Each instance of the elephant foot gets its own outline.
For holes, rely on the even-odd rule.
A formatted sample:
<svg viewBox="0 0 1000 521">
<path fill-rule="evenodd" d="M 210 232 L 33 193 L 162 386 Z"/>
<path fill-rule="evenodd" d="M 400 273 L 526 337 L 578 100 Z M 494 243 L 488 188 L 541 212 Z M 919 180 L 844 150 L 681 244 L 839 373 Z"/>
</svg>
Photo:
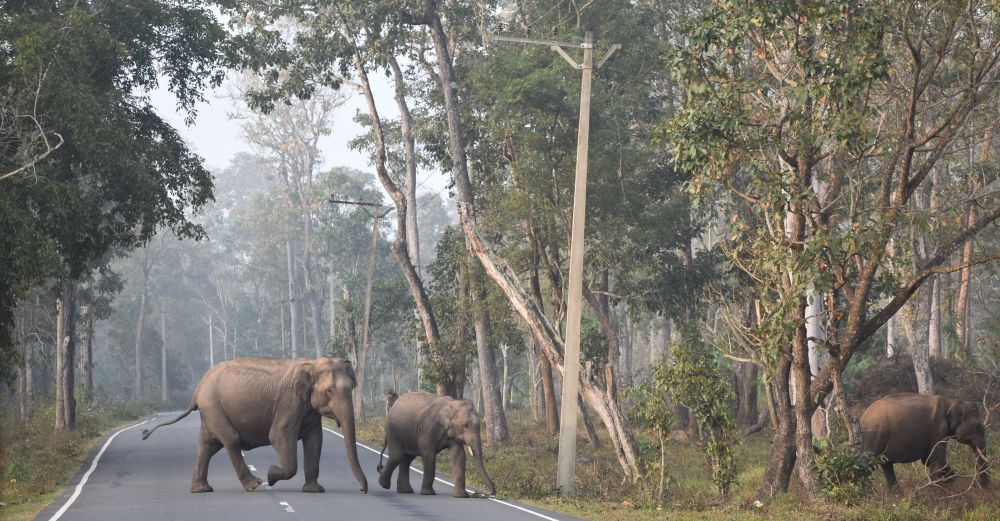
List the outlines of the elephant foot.
<svg viewBox="0 0 1000 521">
<path fill-rule="evenodd" d="M 262 480 L 252 475 L 251 479 L 242 482 L 243 487 L 245 491 L 250 492 L 256 489 L 262 484 Z"/>
<path fill-rule="evenodd" d="M 421 495 L 436 495 L 436 493 L 433 488 L 422 488 L 421 493 Z"/>
<path fill-rule="evenodd" d="M 318 483 L 306 483 L 302 489 L 303 492 L 312 493 L 325 493 L 325 488 Z"/>
<path fill-rule="evenodd" d="M 469 498 L 470 496 L 468 492 L 464 490 L 460 491 L 456 491 L 453 493 L 453 497 L 460 498 Z"/>
<path fill-rule="evenodd" d="M 390 487 L 390 482 L 391 476 L 386 475 L 380 473 L 378 482 L 381 487 L 388 490 Z"/>
<path fill-rule="evenodd" d="M 273 465 L 269 467 L 267 477 L 268 475 L 268 486 L 272 486 L 278 481 L 282 480 L 289 479 L 295 475 L 294 472 L 290 474 L 286 473 L 279 467 Z"/>
<path fill-rule="evenodd" d="M 202 483 L 198 484 L 192 484 L 190 492 L 193 493 L 205 493 L 214 491 L 213 487 L 206 483 Z"/>
<path fill-rule="evenodd" d="M 414 491 L 411 485 L 407 484 L 403 485 L 399 484 L 397 486 L 397 493 L 412 494 Z"/>
</svg>

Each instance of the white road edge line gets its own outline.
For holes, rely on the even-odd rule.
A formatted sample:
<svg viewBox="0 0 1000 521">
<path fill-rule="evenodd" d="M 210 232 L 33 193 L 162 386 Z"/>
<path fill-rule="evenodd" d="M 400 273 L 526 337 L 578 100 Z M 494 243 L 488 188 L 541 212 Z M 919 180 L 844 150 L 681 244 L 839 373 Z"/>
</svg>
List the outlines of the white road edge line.
<svg viewBox="0 0 1000 521">
<path fill-rule="evenodd" d="M 560 521 L 556 519 L 515 504 L 495 498 L 486 498 L 491 501 L 513 508 L 517 509 L 548 521 Z M 380 454 L 380 451 L 366 445 L 366 444 L 356 441 L 356 445 L 368 450 L 376 454 Z M 343 439 L 343 435 L 329 428 L 323 427 L 323 430 L 335 435 Z M 450 486 L 454 486 L 454 484 L 436 476 L 435 480 Z M 423 471 L 412 466 L 409 469 L 422 475 Z M 467 489 L 468 492 L 476 492 L 471 489 Z"/>
<path fill-rule="evenodd" d="M 74 492 L 66 503 L 51 517 L 49 521 L 56 521 L 62 516 L 81 494 L 83 487 L 87 482 L 90 476 L 96 468 L 100 459 L 110 444 L 117 436 L 123 432 L 144 424 L 151 420 L 148 419 L 122 429 L 111 435 L 100 450 L 95 456 L 89 469 L 82 477 L 80 482 L 76 487 Z"/>
</svg>

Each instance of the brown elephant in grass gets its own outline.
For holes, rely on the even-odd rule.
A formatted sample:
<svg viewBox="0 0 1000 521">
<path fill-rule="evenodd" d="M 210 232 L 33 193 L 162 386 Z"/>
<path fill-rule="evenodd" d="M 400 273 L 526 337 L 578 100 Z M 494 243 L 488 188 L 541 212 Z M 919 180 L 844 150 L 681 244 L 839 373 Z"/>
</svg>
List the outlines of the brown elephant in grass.
<svg viewBox="0 0 1000 521">
<path fill-rule="evenodd" d="M 297 471 L 297 440 L 303 441 L 305 481 L 303 492 L 325 492 L 317 481 L 323 434 L 321 416 L 335 419 L 342 428 L 349 461 L 362 492 L 367 492 L 367 481 L 358 461 L 352 391 L 356 386 L 356 377 L 350 362 L 342 359 L 324 357 L 313 360 L 242 358 L 222 363 L 210 369 L 198 384 L 189 407 L 178 417 L 143 431 L 143 439 L 147 439 L 157 428 L 177 422 L 196 409 L 201 412 L 201 429 L 196 462 L 190 492 L 212 492 L 207 480 L 208 461 L 224 447 L 245 490 L 252 491 L 262 482 L 250 472 L 240 451 L 271 444 L 277 452 L 280 466 L 271 466 L 267 472 L 268 484 L 293 477 Z"/>
<path fill-rule="evenodd" d="M 450 448 L 450 459 L 454 475 L 453 496 L 458 497 L 469 497 L 465 484 L 465 449 L 470 449 L 478 471 L 486 484 L 490 495 L 495 495 L 495 486 L 484 465 L 480 429 L 480 419 L 471 402 L 423 392 L 411 392 L 398 397 L 388 410 L 385 426 L 385 445 L 389 450 L 388 463 L 384 466 L 379 462 L 379 485 L 388 490 L 393 472 L 398 466 L 397 493 L 413 493 L 409 478 L 409 468 L 415 457 L 420 456 L 423 462 L 423 477 L 421 495 L 435 495 L 434 489 L 436 454 L 446 448 Z"/>
<path fill-rule="evenodd" d="M 913 462 L 919 460 L 926 465 L 931 472 L 932 479 L 948 481 L 955 475 L 947 463 L 947 440 L 954 439 L 971 447 L 975 457 L 980 486 L 986 488 L 989 484 L 988 465 L 985 455 L 986 445 L 984 424 L 976 403 L 949 399 L 942 396 L 900 393 L 886 396 L 874 402 L 866 409 L 861 418 L 862 445 L 864 450 L 884 457 L 881 467 L 890 488 L 896 487 L 897 481 L 892 464 Z"/>
</svg>

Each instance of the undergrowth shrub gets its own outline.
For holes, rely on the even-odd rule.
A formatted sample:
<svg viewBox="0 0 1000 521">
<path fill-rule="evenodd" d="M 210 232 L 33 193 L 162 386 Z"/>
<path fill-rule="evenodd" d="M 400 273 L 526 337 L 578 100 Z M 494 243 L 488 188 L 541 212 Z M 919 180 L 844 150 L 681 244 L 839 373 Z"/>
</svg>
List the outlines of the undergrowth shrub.
<svg viewBox="0 0 1000 521">
<path fill-rule="evenodd" d="M 845 445 L 835 446 L 826 439 L 818 440 L 819 449 L 815 458 L 815 468 L 825 494 L 832 499 L 848 504 L 854 504 L 872 490 L 873 483 L 872 476 L 879 461 L 879 457 L 870 453 L 854 454 Z"/>
</svg>

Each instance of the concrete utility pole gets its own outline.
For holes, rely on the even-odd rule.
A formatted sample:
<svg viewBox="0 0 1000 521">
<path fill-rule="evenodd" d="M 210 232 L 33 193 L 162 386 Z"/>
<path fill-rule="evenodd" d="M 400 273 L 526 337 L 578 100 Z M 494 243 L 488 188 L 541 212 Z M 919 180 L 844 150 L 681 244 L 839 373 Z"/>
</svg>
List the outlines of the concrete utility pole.
<svg viewBox="0 0 1000 521">
<path fill-rule="evenodd" d="M 563 496 L 572 496 L 575 492 L 575 478 L 577 419 L 577 397 L 579 392 L 580 346 L 580 336 L 582 305 L 582 289 L 588 156 L 591 83 L 593 69 L 601 67 L 605 62 L 621 45 L 616 44 L 610 48 L 595 66 L 593 59 L 593 33 L 587 30 L 583 44 L 576 44 L 516 37 L 494 36 L 496 40 L 549 46 L 574 68 L 582 71 L 581 94 L 570 252 L 570 265 L 566 325 L 564 371 L 560 417 L 560 430 L 557 481 L 557 486 Z M 583 48 L 583 64 L 578 64 L 565 51 L 562 47 Z"/>
</svg>

